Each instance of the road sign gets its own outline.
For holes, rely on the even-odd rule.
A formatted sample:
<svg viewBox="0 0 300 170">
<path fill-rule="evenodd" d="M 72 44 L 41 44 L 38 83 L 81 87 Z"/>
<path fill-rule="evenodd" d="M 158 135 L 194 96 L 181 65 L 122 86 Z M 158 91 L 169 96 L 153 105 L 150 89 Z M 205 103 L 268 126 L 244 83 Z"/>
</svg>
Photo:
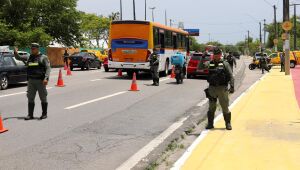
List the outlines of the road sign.
<svg viewBox="0 0 300 170">
<path fill-rule="evenodd" d="M 282 28 L 286 31 L 290 31 L 293 27 L 292 23 L 290 21 L 286 21 L 282 24 Z"/>
<path fill-rule="evenodd" d="M 286 40 L 287 38 L 287 34 L 285 33 L 283 33 L 281 37 L 283 39 L 281 40 Z"/>
<path fill-rule="evenodd" d="M 278 39 L 274 39 L 273 42 L 276 46 L 278 43 Z"/>
<path fill-rule="evenodd" d="M 199 36 L 200 34 L 200 30 L 198 29 L 185 29 L 183 30 L 188 32 L 190 36 Z"/>
</svg>

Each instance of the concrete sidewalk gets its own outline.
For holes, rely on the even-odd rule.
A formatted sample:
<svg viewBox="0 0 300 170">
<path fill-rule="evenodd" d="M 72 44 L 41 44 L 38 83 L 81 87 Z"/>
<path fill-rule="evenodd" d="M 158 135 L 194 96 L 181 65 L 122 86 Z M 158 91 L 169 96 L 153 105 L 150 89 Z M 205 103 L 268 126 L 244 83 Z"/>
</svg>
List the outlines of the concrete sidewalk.
<svg viewBox="0 0 300 170">
<path fill-rule="evenodd" d="M 292 76 L 284 76 L 284 73 L 280 73 L 278 69 L 274 69 L 245 93 L 241 97 L 231 109 L 233 114 L 232 122 L 233 130 L 229 131 L 224 130 L 224 122 L 222 117 L 216 117 L 215 130 L 203 131 L 199 137 L 194 143 L 176 163 L 172 169 L 195 170 L 207 170 L 214 169 L 218 170 L 223 169 L 229 170 L 236 169 L 247 169 L 251 170 L 255 169 L 264 170 L 281 170 L 285 169 L 292 170 L 298 170 L 300 166 L 300 111 L 296 96 L 299 96 L 300 87 L 299 82 L 300 72 L 300 68 L 292 69 Z"/>
</svg>

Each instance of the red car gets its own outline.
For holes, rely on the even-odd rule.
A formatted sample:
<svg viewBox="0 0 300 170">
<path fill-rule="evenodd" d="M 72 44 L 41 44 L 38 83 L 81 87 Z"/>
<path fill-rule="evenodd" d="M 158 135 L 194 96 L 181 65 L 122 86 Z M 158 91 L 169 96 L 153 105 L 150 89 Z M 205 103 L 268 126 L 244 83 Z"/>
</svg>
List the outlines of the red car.
<svg viewBox="0 0 300 170">
<path fill-rule="evenodd" d="M 213 55 L 209 53 L 193 53 L 188 65 L 187 72 L 187 78 L 191 78 L 195 76 L 207 76 L 209 72 L 207 67 L 204 64 L 205 62 L 210 61 L 213 57 Z M 198 67 L 199 65 L 199 69 Z"/>
</svg>

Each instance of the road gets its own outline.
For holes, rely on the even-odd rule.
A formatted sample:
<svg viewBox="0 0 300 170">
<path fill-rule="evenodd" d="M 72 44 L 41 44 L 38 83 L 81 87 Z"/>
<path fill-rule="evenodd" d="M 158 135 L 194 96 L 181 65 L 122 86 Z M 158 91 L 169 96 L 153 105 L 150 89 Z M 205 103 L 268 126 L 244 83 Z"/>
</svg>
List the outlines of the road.
<svg viewBox="0 0 300 170">
<path fill-rule="evenodd" d="M 205 99 L 203 91 L 207 86 L 207 81 L 199 79 L 193 79 L 185 80 L 183 85 L 176 85 L 174 79 L 161 78 L 161 83 L 159 87 L 149 86 L 153 83 L 148 75 L 138 78 L 139 92 L 129 92 L 131 81 L 125 74 L 122 78 L 117 77 L 117 72 L 106 73 L 102 70 L 82 71 L 73 71 L 73 76 L 68 77 L 64 76 L 65 87 L 61 88 L 55 86 L 59 69 L 53 69 L 51 80 L 48 87 L 49 111 L 49 117 L 45 120 L 24 121 L 23 118 L 27 113 L 26 85 L 17 86 L 4 91 L 0 91 L 0 111 L 4 120 L 4 126 L 10 130 L 0 136 L 0 169 L 79 169 L 99 169 L 108 170 L 118 168 L 132 156 L 176 122 L 187 116 L 185 112 Z M 36 102 L 35 116 L 39 117 L 41 113 L 40 103 L 37 95 Z"/>
</svg>

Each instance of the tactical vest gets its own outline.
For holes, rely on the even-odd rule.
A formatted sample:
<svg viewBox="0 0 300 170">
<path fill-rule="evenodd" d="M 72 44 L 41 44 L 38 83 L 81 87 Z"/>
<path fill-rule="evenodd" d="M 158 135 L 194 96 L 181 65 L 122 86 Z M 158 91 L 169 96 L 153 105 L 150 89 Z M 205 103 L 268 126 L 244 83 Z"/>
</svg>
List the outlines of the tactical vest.
<svg viewBox="0 0 300 170">
<path fill-rule="evenodd" d="M 210 62 L 209 67 L 209 72 L 208 81 L 211 86 L 227 86 L 229 81 L 229 77 L 226 72 L 225 67 L 223 62 L 216 63 L 212 62 Z"/>
<path fill-rule="evenodd" d="M 150 60 L 151 58 L 150 62 L 150 66 L 158 66 L 159 65 L 158 61 L 157 63 L 155 63 L 158 59 L 158 54 L 153 53 L 152 55 L 151 53 L 151 57 Z"/>
<path fill-rule="evenodd" d="M 31 55 L 28 60 L 27 65 L 27 71 L 28 79 L 38 79 L 43 80 L 45 77 L 46 70 L 46 66 L 42 63 L 42 54 L 37 55 L 39 56 L 35 56 Z"/>
</svg>

